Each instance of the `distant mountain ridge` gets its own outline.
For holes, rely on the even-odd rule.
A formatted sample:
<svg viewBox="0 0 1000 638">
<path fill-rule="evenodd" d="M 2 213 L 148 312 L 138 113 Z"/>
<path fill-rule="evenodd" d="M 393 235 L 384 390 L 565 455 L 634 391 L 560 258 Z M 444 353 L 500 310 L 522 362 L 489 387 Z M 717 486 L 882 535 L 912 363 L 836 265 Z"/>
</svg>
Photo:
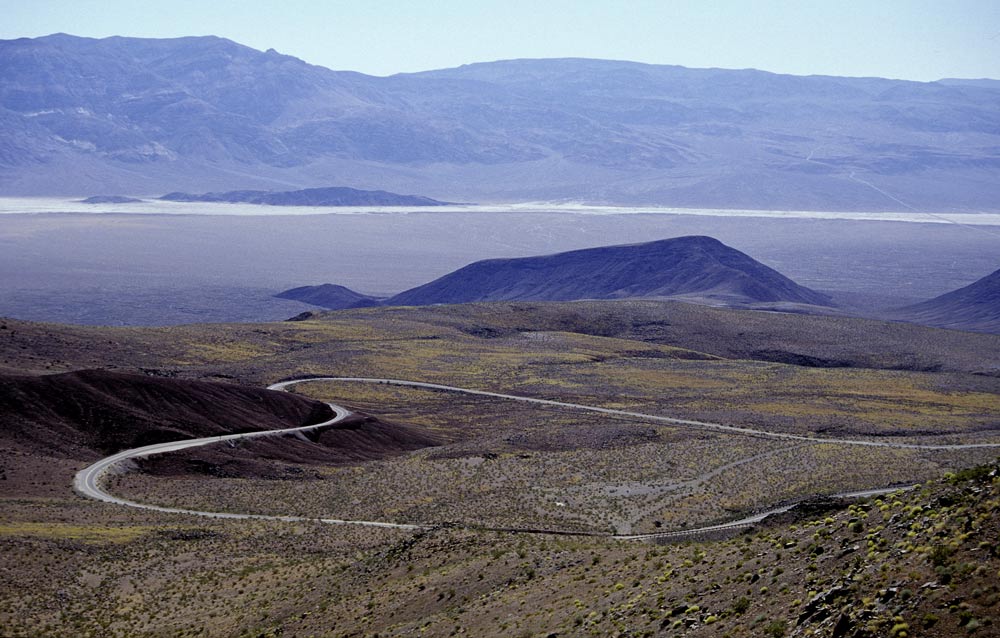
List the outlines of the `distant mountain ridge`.
<svg viewBox="0 0 1000 638">
<path fill-rule="evenodd" d="M 343 286 L 328 283 L 322 285 L 298 287 L 284 291 L 274 296 L 280 298 L 298 301 L 330 309 L 340 309 L 370 307 L 380 305 L 383 299 L 358 293 Z"/>
<path fill-rule="evenodd" d="M 381 78 L 322 68 L 270 50 L 265 53 L 213 36 L 157 40 L 115 37 L 98 40 L 59 34 L 41 38 L 0 41 L 0 195 L 83 195 L 100 191 L 136 195 L 171 191 L 292 190 L 335 181 L 363 189 L 422 194 L 451 201 L 553 201 L 786 210 L 1000 210 L 1000 87 L 988 81 L 910 82 L 875 78 L 799 77 L 749 70 L 700 69 L 587 59 L 511 60 Z"/>
<path fill-rule="evenodd" d="M 448 304 L 490 301 L 559 301 L 595 299 L 654 298 L 683 298 L 700 303 L 713 302 L 729 305 L 780 303 L 832 306 L 829 297 L 800 285 L 743 253 L 709 237 L 688 236 L 645 243 L 584 249 L 544 256 L 509 259 L 493 259 L 476 262 L 428 283 L 380 301 L 381 305 L 394 306 Z M 335 309 L 369 306 L 380 302 L 376 298 L 359 295 L 342 287 L 328 285 L 287 290 L 277 296 Z"/>
<path fill-rule="evenodd" d="M 343 187 L 323 187 L 280 192 L 253 190 L 245 190 L 196 194 L 175 192 L 160 196 L 159 200 L 185 202 L 243 203 L 279 206 L 443 206 L 449 203 L 414 195 L 401 195 L 384 191 L 372 191 Z"/>
<path fill-rule="evenodd" d="M 110 195 L 95 195 L 79 201 L 88 204 L 120 204 L 141 202 L 143 200 L 126 196 Z"/>
<path fill-rule="evenodd" d="M 964 287 L 923 302 L 898 310 L 898 316 L 909 321 L 937 327 L 995 333 L 1000 334 L 1000 269 Z"/>
</svg>

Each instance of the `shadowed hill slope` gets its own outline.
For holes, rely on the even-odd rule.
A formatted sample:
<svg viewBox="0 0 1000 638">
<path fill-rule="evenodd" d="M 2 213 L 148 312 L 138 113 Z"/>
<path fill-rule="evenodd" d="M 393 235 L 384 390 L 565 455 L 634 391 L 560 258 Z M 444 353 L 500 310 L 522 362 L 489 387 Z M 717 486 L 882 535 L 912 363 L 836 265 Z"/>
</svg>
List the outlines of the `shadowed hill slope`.
<svg viewBox="0 0 1000 638">
<path fill-rule="evenodd" d="M 89 459 L 121 450 L 160 442 L 251 431 L 297 427 L 327 420 L 333 415 L 328 405 L 299 395 L 232 384 L 158 378 L 96 369 L 43 376 L 0 376 L 0 451 L 18 450 L 34 458 L 53 461 L 35 470 L 40 474 L 63 471 L 69 460 Z M 144 470 L 161 475 L 205 474 L 215 476 L 238 476 L 277 479 L 298 479 L 306 476 L 301 464 L 331 465 L 378 459 L 403 452 L 441 444 L 445 438 L 413 425 L 388 423 L 363 415 L 353 415 L 335 426 L 290 436 L 251 440 L 232 445 L 212 445 L 172 454 L 153 456 L 137 461 Z M 11 480 L 23 485 L 25 476 Z"/>
<path fill-rule="evenodd" d="M 945 328 L 983 332 L 1000 333 L 1000 269 L 967 286 L 921 303 L 904 308 L 899 311 L 900 316 L 908 321 Z"/>
<path fill-rule="evenodd" d="M 391 423 L 370 416 L 355 414 L 334 427 L 299 434 L 293 437 L 249 439 L 237 446 L 208 446 L 192 449 L 179 454 L 161 455 L 138 460 L 137 464 L 145 472 L 158 475 L 202 474 L 219 477 L 234 477 L 295 480 L 322 476 L 301 465 L 329 466 L 348 464 L 380 459 L 400 453 L 443 444 L 448 438 L 409 423 Z"/>
<path fill-rule="evenodd" d="M 290 394 L 228 384 L 157 378 L 99 370 L 82 371 L 43 376 L 0 376 L 0 436 L 18 446 L 70 457 L 92 456 L 91 451 L 105 453 L 166 441 L 250 431 L 294 427 L 322 421 L 332 417 L 332 412 L 325 404 Z"/>
<path fill-rule="evenodd" d="M 585 249 L 545 256 L 514 259 L 495 259 L 476 262 L 427 284 L 401 293 L 386 300 L 385 304 L 398 306 L 465 303 L 483 301 L 614 299 L 638 297 L 657 298 L 682 296 L 728 303 L 788 302 L 823 306 L 831 304 L 828 297 L 799 285 L 772 269 L 710 237 L 689 236 L 638 244 Z"/>
</svg>

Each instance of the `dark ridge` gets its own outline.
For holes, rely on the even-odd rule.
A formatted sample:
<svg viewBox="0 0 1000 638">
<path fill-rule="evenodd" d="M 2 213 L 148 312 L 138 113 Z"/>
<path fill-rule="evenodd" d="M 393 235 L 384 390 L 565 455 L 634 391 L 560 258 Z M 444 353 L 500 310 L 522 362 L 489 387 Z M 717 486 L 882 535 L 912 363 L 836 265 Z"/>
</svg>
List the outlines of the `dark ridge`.
<svg viewBox="0 0 1000 638">
<path fill-rule="evenodd" d="M 13 446 L 48 455 L 73 458 L 89 458 L 135 447 L 167 441 L 261 430 L 294 427 L 328 420 L 333 415 L 328 405 L 292 394 L 230 384 L 183 380 L 118 373 L 104 370 L 86 370 L 36 377 L 0 375 L 0 437 Z"/>
<path fill-rule="evenodd" d="M 413 195 L 402 195 L 380 190 L 371 191 L 342 187 L 326 187 L 280 192 L 253 190 L 243 190 L 197 194 L 174 192 L 161 196 L 159 200 L 183 202 L 243 203 L 277 206 L 327 206 L 331 207 L 346 206 L 441 206 L 450 204 L 425 197 Z"/>
<path fill-rule="evenodd" d="M 846 360 L 831 359 L 781 350 L 756 350 L 749 353 L 749 358 L 756 360 L 808 367 L 827 368 L 851 367 L 852 363 Z"/>
<path fill-rule="evenodd" d="M 353 291 L 343 286 L 332 284 L 322 284 L 322 285 L 298 287 L 273 295 L 278 298 L 294 300 L 333 310 L 355 308 L 372 307 L 380 304 L 381 298 L 361 294 Z"/>
<path fill-rule="evenodd" d="M 392 306 L 450 304 L 486 301 L 561 301 L 591 299 L 655 298 L 684 298 L 688 300 L 733 305 L 773 302 L 786 302 L 822 306 L 831 306 L 829 297 L 800 285 L 743 253 L 709 237 L 689 236 L 638 244 L 593 248 L 545 256 L 514 259 L 495 259 L 476 262 L 429 283 L 388 298 L 384 303 Z"/>
<path fill-rule="evenodd" d="M 280 437 L 259 439 L 244 442 L 237 446 L 208 446 L 170 455 L 162 455 L 139 460 L 138 465 L 143 471 L 159 475 L 173 475 L 196 474 L 227 478 L 237 477 L 282 480 L 298 480 L 324 478 L 322 474 L 301 465 L 340 465 L 380 459 L 423 448 L 441 445 L 447 441 L 443 437 L 419 426 L 385 422 L 366 415 L 356 414 L 335 426 L 318 431 Z"/>
<path fill-rule="evenodd" d="M 897 310 L 897 317 L 912 322 L 938 327 L 1000 334 L 1000 269 L 966 286 L 923 302 Z"/>
<path fill-rule="evenodd" d="M 112 204 L 135 203 L 140 202 L 143 200 L 131 197 L 116 195 L 103 195 L 99 196 L 92 196 L 79 201 L 82 203 L 89 204 Z"/>
</svg>

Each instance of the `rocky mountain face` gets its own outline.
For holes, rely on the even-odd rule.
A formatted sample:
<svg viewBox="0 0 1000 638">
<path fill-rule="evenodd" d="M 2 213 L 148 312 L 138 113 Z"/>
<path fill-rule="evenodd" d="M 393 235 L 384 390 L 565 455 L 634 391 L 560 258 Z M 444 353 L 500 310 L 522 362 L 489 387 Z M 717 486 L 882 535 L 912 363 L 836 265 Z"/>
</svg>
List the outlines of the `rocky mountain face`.
<svg viewBox="0 0 1000 638">
<path fill-rule="evenodd" d="M 918 323 L 939 327 L 982 332 L 1000 333 L 1000 269 L 967 286 L 918 304 L 901 309 L 898 313 L 901 318 Z"/>
<path fill-rule="evenodd" d="M 382 78 L 314 66 L 272 50 L 261 52 L 214 36 L 155 40 L 116 37 L 98 40 L 62 35 L 0 42 L 0 195 L 121 193 L 131 195 L 182 190 L 287 190 L 334 183 L 463 201 L 582 200 L 596 202 L 737 208 L 905 210 L 998 209 L 1000 188 L 1000 88 L 992 82 L 908 82 L 874 78 L 798 77 L 748 70 L 695 69 L 586 59 L 514 60 Z"/>
</svg>

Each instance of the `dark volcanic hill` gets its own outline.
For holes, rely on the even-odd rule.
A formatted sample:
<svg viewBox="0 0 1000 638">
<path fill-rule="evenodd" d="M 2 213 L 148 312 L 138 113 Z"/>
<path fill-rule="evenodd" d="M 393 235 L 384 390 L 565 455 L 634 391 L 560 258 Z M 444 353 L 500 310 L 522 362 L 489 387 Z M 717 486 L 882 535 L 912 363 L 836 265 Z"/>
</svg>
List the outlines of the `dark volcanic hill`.
<svg viewBox="0 0 1000 638">
<path fill-rule="evenodd" d="M 1000 269 L 967 286 L 915 305 L 904 308 L 899 311 L 899 316 L 909 321 L 939 327 L 982 332 L 1000 333 Z"/>
<path fill-rule="evenodd" d="M 65 466 L 61 459 L 91 459 L 123 449 L 167 441 L 251 431 L 288 428 L 320 422 L 333 416 L 328 405 L 295 394 L 230 384 L 152 377 L 98 369 L 40 376 L 0 375 L 0 451 L 16 450 L 35 457 L 55 459 L 56 466 Z M 405 451 L 441 444 L 442 436 L 409 424 L 390 424 L 362 415 L 354 415 L 332 427 L 296 436 L 252 440 L 237 446 L 206 446 L 177 454 L 159 455 L 141 460 L 140 467 L 161 474 L 196 473 L 224 476 L 255 476 L 269 478 L 301 478 L 301 469 L 286 464 L 333 464 L 381 458 Z"/>
<path fill-rule="evenodd" d="M 728 304 L 784 302 L 825 306 L 831 304 L 828 297 L 799 285 L 772 269 L 710 237 L 690 236 L 638 244 L 593 248 L 537 257 L 486 260 L 474 263 L 429 283 L 401 293 L 386 300 L 386 306 L 449 304 L 483 301 L 612 299 L 684 297 L 696 301 L 716 301 Z"/>
<path fill-rule="evenodd" d="M 296 287 L 282 292 L 274 296 L 280 298 L 294 300 L 333 310 L 369 307 L 380 305 L 381 298 L 364 295 L 351 290 L 343 286 L 332 284 L 321 284 L 323 285 Z"/>
<path fill-rule="evenodd" d="M 163 378 L 95 370 L 38 376 L 0 375 L 0 480 L 6 480 L 1 489 L 24 489 L 33 494 L 50 494 L 53 484 L 66 486 L 69 474 L 79 468 L 79 460 L 92 460 L 116 451 L 166 441 L 253 431 L 297 427 L 327 420 L 333 415 L 328 405 L 293 394 L 231 384 Z M 258 439 L 231 446 L 208 445 L 180 453 L 153 456 L 137 462 L 143 470 L 159 474 L 200 474 L 281 479 L 302 479 L 310 464 L 329 465 L 376 459 L 443 443 L 443 436 L 416 425 L 387 423 L 362 415 L 353 415 L 332 427 L 297 435 Z M 9 476 L 6 471 L 11 456 L 23 459 L 25 466 Z"/>
<path fill-rule="evenodd" d="M 289 479 L 301 479 L 305 470 L 301 465 L 320 465 L 327 466 L 379 459 L 400 453 L 443 444 L 447 438 L 426 428 L 406 423 L 393 423 L 362 415 L 355 415 L 337 426 L 300 437 L 264 438 L 247 441 L 238 447 L 220 446 L 208 446 L 191 449 L 183 454 L 161 455 L 138 460 L 137 464 L 145 472 L 162 475 L 199 474 L 226 477 Z M 310 471 L 310 479 L 318 476 Z M 288 462 L 297 464 L 289 467 Z"/>
<path fill-rule="evenodd" d="M 83 371 L 41 376 L 0 376 L 0 437 L 35 451 L 43 450 L 77 458 L 82 449 L 105 453 L 165 441 L 249 431 L 295 427 L 328 419 L 333 414 L 325 404 L 291 394 L 229 384 L 160 378 L 98 370 Z"/>
<path fill-rule="evenodd" d="M 697 207 L 844 210 L 998 210 L 1000 192 L 1000 87 L 990 82 L 912 82 L 882 79 L 781 75 L 753 70 L 700 69 L 587 59 L 509 60 L 383 78 L 321 68 L 272 50 L 261 52 L 215 36 L 156 40 L 115 37 L 98 40 L 59 34 L 40 38 L 0 41 L 0 195 L 83 195 L 100 191 L 139 195 L 179 190 L 193 192 L 306 187 L 331 177 L 360 188 L 420 193 L 452 201 L 567 200 Z"/>
<path fill-rule="evenodd" d="M 447 203 L 420 196 L 410 195 L 401 195 L 384 191 L 373 191 L 361 190 L 345 187 L 324 187 L 281 192 L 246 190 L 213 193 L 195 194 L 176 192 L 161 196 L 159 200 L 186 202 L 247 203 L 277 206 L 441 206 Z"/>
</svg>

